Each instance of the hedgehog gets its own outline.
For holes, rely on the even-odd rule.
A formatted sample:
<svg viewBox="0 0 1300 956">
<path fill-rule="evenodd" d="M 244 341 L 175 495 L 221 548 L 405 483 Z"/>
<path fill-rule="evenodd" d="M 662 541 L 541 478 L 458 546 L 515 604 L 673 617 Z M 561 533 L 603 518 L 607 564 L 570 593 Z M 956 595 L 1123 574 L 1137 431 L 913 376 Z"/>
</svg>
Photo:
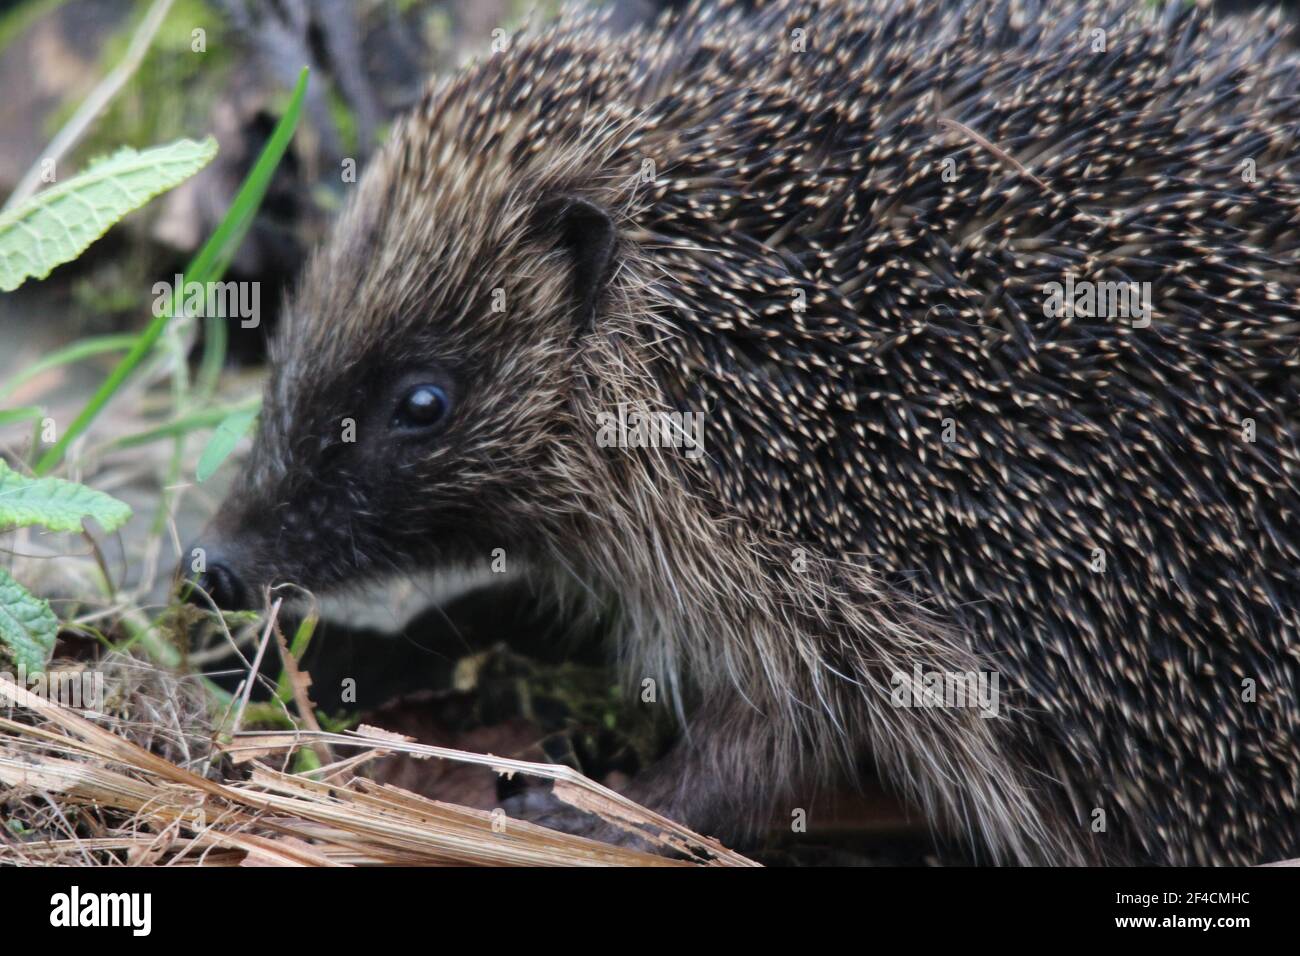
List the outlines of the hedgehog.
<svg viewBox="0 0 1300 956">
<path fill-rule="evenodd" d="M 546 594 L 600 617 L 630 691 L 669 708 L 682 727 L 672 751 L 633 779 L 627 795 L 702 832 L 738 842 L 809 805 L 817 789 L 877 774 L 941 835 L 967 841 L 980 861 L 1028 864 L 1254 864 L 1300 855 L 1300 468 L 1296 440 L 1300 363 L 1300 75 L 1269 14 L 1225 20 L 1178 0 L 1157 8 L 1124 0 L 781 0 L 698 4 L 626 33 L 597 14 L 570 9 L 548 26 L 526 28 L 459 73 L 435 81 L 367 167 L 329 238 L 306 266 L 272 352 L 262 414 L 246 469 L 206 535 L 203 585 L 222 606 L 245 606 L 282 581 L 321 592 L 417 571 L 478 567 L 501 555 Z M 533 818 L 579 832 L 585 825 L 543 800 Z"/>
</svg>

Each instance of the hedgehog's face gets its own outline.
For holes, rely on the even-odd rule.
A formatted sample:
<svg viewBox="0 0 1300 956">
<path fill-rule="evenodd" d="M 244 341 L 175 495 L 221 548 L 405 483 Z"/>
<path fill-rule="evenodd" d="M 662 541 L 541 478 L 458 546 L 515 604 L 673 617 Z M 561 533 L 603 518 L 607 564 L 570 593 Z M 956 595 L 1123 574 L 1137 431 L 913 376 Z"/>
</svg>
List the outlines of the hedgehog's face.
<svg viewBox="0 0 1300 956">
<path fill-rule="evenodd" d="M 573 345 L 611 263 L 615 237 L 610 219 L 585 202 L 563 199 L 536 205 L 520 227 L 478 249 L 461 248 L 455 261 L 439 260 L 438 284 L 415 288 L 407 275 L 376 276 L 373 251 L 341 273 L 339 244 L 356 245 L 353 237 L 338 238 L 312 265 L 277 344 L 257 438 L 243 478 L 222 508 L 206 541 L 204 588 L 224 607 L 259 604 L 262 586 L 289 581 L 314 590 L 363 582 L 376 574 L 439 565 L 489 562 L 502 553 L 526 558 L 537 548 L 545 523 L 572 506 L 573 466 L 564 448 L 575 435 L 571 385 Z M 376 250 L 400 237 L 372 236 Z"/>
</svg>

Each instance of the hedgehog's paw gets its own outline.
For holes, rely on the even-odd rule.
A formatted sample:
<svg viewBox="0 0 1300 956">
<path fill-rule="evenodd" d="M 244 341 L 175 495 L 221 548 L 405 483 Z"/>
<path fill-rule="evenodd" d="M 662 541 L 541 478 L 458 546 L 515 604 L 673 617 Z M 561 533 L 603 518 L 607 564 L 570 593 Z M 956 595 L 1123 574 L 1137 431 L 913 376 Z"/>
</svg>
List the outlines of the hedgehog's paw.
<svg viewBox="0 0 1300 956">
<path fill-rule="evenodd" d="M 562 832 L 618 846 L 652 852 L 656 849 L 632 832 L 609 823 L 598 816 L 571 806 L 555 797 L 551 792 L 538 788 L 529 788 L 503 801 L 502 808 L 510 818 L 522 820 Z"/>
</svg>

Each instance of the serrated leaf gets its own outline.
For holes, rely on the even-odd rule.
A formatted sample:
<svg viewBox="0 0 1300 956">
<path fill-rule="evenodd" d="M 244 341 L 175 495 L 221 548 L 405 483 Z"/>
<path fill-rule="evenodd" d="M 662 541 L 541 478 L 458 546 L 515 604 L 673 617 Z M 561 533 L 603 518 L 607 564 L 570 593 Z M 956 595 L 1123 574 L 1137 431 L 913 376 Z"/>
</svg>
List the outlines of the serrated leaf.
<svg viewBox="0 0 1300 956">
<path fill-rule="evenodd" d="M 241 438 L 248 432 L 258 415 L 258 408 L 235 411 L 229 415 L 218 425 L 201 454 L 196 470 L 196 479 L 202 483 L 213 474 L 233 451 Z"/>
<path fill-rule="evenodd" d="M 132 515 L 128 505 L 106 494 L 77 483 L 55 478 L 30 478 L 14 471 L 0 460 L 0 530 L 36 525 L 58 532 L 80 532 L 84 517 L 94 518 L 106 531 L 113 531 L 122 526 Z"/>
<path fill-rule="evenodd" d="M 42 672 L 53 651 L 57 637 L 59 623 L 47 601 L 36 597 L 0 568 L 0 643 L 7 647 L 15 663 L 24 666 L 28 673 Z"/>
<path fill-rule="evenodd" d="M 28 278 L 44 278 L 58 265 L 73 260 L 124 216 L 195 174 L 215 156 L 218 148 L 212 136 L 200 142 L 185 140 L 140 151 L 128 148 L 94 162 L 85 172 L 42 191 L 0 216 L 0 292 L 13 291 Z"/>
</svg>

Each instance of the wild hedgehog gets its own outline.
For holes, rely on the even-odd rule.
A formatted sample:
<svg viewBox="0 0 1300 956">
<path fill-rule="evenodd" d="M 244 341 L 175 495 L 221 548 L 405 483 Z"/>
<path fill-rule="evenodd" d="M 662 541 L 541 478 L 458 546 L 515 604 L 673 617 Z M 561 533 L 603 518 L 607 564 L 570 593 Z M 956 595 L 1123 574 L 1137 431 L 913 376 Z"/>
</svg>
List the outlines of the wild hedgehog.
<svg viewBox="0 0 1300 956">
<path fill-rule="evenodd" d="M 223 604 L 245 603 L 274 581 L 327 590 L 390 572 L 485 563 L 498 547 L 549 589 L 614 619 L 622 668 L 637 692 L 647 678 L 683 717 L 686 732 L 670 757 L 637 777 L 629 795 L 704 832 L 731 838 L 805 803 L 815 783 L 872 762 L 936 827 L 965 835 L 994 862 L 1244 864 L 1300 855 L 1300 477 L 1295 432 L 1300 396 L 1300 174 L 1292 158 L 1300 116 L 1300 70 L 1274 43 L 1273 19 L 1217 22 L 1195 6 L 1061 0 L 782 0 L 752 11 L 746 3 L 703 3 L 650 29 L 614 35 L 600 18 L 574 13 L 434 85 L 367 170 L 327 246 L 311 260 L 277 346 L 249 470 L 215 521 L 204 583 Z M 600 429 L 632 412 L 703 414 L 702 456 L 645 439 L 605 448 Z M 968 676 L 995 690 L 990 709 L 951 696 Z"/>
</svg>

